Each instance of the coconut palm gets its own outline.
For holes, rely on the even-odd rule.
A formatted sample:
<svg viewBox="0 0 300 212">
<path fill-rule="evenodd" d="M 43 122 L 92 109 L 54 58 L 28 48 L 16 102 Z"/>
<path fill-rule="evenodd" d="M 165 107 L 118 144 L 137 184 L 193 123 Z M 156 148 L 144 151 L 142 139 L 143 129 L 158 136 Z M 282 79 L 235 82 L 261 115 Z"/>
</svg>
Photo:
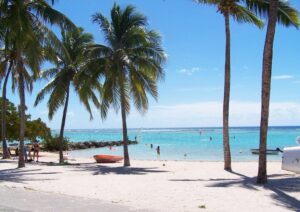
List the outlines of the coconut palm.
<svg viewBox="0 0 300 212">
<path fill-rule="evenodd" d="M 30 0 L 25 1 L 21 0 L 0 0 L 0 26 L 5 27 L 7 46 L 14 50 L 14 59 L 11 73 L 13 78 L 12 83 L 13 89 L 18 88 L 20 99 L 20 105 L 19 109 L 20 113 L 20 142 L 19 146 L 20 151 L 18 167 L 20 168 L 25 166 L 24 155 L 23 156 L 24 148 L 25 118 L 25 88 L 30 91 L 32 90 L 33 81 L 39 74 L 41 64 L 45 59 L 45 55 L 42 47 L 46 44 L 55 37 L 47 27 L 46 24 L 57 24 L 63 27 L 73 27 L 72 22 L 62 14 L 49 6 L 45 0 Z"/>
<path fill-rule="evenodd" d="M 77 28 L 79 29 L 66 32 L 62 31 L 62 48 L 57 48 L 55 53 L 57 58 L 56 63 L 56 67 L 43 72 L 43 77 L 52 78 L 48 84 L 39 92 L 36 98 L 35 106 L 44 99 L 45 95 L 50 94 L 48 102 L 49 113 L 48 114 L 50 121 L 59 107 L 63 106 L 63 112 L 60 132 L 59 155 L 60 164 L 64 162 L 63 155 L 63 137 L 67 113 L 70 94 L 70 87 L 74 86 L 75 90 L 79 95 L 81 101 L 85 106 L 92 118 L 92 111 L 89 102 L 90 98 L 98 108 L 99 106 L 98 99 L 93 91 L 94 89 L 99 90 L 100 86 L 98 79 L 88 75 L 90 74 L 84 72 L 89 69 L 85 69 L 86 58 L 84 54 L 87 47 L 93 43 L 93 35 L 86 33 L 84 33 L 82 28 Z"/>
<path fill-rule="evenodd" d="M 128 147 L 127 123 L 126 118 L 130 111 L 131 102 L 133 102 L 138 111 L 142 113 L 146 112 L 148 108 L 148 102 L 147 93 L 156 99 L 158 98 L 157 82 L 164 77 L 164 72 L 162 65 L 166 59 L 164 51 L 161 47 L 159 34 L 152 30 L 147 29 L 147 18 L 136 10 L 133 6 L 128 6 L 122 9 L 116 3 L 111 10 L 111 22 L 100 13 L 93 14 L 93 22 L 98 24 L 103 32 L 107 45 L 94 45 L 90 50 L 91 63 L 98 63 L 101 75 L 105 77 L 103 81 L 103 87 L 101 93 L 101 115 L 104 120 L 106 118 L 108 111 L 111 106 L 117 111 L 121 110 L 124 150 L 124 166 L 130 166 Z"/>
<path fill-rule="evenodd" d="M 12 67 L 13 67 L 13 62 L 14 60 L 13 55 L 8 55 L 5 49 L 1 50 L 1 61 L 2 59 L 0 66 L 1 67 L 0 74 L 0 83 L 4 77 L 4 80 L 2 92 L 2 99 L 3 99 L 1 107 L 1 133 L 2 139 L 1 137 L 2 143 L 3 155 L 3 159 L 7 159 L 10 158 L 10 154 L 9 152 L 7 143 L 6 138 L 6 107 L 7 103 L 6 98 L 6 91 L 8 79 L 10 75 Z"/>
<path fill-rule="evenodd" d="M 223 111 L 223 137 L 224 159 L 224 170 L 231 170 L 231 157 L 229 137 L 229 111 L 230 89 L 231 55 L 230 42 L 231 44 L 230 31 L 230 16 L 239 23 L 244 23 L 246 22 L 254 24 L 260 28 L 263 27 L 263 23 L 260 19 L 256 17 L 254 13 L 248 10 L 245 6 L 242 1 L 238 0 L 193 0 L 200 4 L 205 4 L 209 5 L 216 6 L 219 13 L 224 16 L 225 24 L 226 41 L 225 60 L 225 75 L 224 88 Z"/>
<path fill-rule="evenodd" d="M 10 156 L 7 145 L 6 136 L 6 90 L 6 86 L 8 79 L 8 75 L 5 73 L 10 72 L 10 68 L 7 72 L 7 67 L 9 62 L 7 56 L 7 52 L 5 46 L 5 26 L 1 26 L 0 29 L 0 78 L 0 86 L 2 81 L 4 78 L 4 83 L 3 87 L 2 96 L 3 99 L 1 107 L 1 135 L 3 154 L 3 159 L 11 158 L 10 157 Z M 0 18 L 2 18 L 2 14 L 0 11 Z"/>
<path fill-rule="evenodd" d="M 8 148 L 6 138 L 6 107 L 7 103 L 6 98 L 6 88 L 8 80 L 13 64 L 13 55 L 12 53 L 8 51 L 7 42 L 7 31 L 5 26 L 3 23 L 0 28 L 0 44 L 1 48 L 0 53 L 0 85 L 3 80 L 4 80 L 2 93 L 2 99 L 3 99 L 1 107 L 1 135 L 3 154 L 3 159 L 5 159 L 10 158 L 10 154 Z M 3 18 L 3 14 L 0 9 L 0 18 Z"/>
<path fill-rule="evenodd" d="M 275 36 L 276 26 L 277 22 L 287 27 L 291 26 L 295 26 L 297 29 L 300 24 L 298 11 L 290 5 L 287 1 L 275 0 L 249 0 L 248 5 L 249 9 L 253 10 L 258 14 L 268 18 L 268 23 L 263 56 L 263 66 L 262 83 L 261 110 L 260 133 L 259 160 L 259 166 L 258 170 L 257 183 L 262 184 L 267 182 L 267 168 L 266 164 L 267 160 L 266 154 L 267 144 L 267 133 L 268 129 L 269 109 L 270 96 L 271 86 L 272 64 L 273 56 L 273 45 Z"/>
</svg>

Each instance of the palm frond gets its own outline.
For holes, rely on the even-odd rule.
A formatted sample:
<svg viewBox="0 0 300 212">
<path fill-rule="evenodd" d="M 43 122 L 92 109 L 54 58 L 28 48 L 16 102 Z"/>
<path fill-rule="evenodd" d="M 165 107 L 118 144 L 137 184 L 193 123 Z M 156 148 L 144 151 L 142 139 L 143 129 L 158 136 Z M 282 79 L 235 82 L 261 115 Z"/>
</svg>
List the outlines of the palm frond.
<svg viewBox="0 0 300 212">
<path fill-rule="evenodd" d="M 113 40 L 113 34 L 111 26 L 108 20 L 100 13 L 97 13 L 93 15 L 92 18 L 93 23 L 97 23 L 100 27 L 100 28 L 104 33 L 104 35 L 107 41 L 111 43 Z"/>
<path fill-rule="evenodd" d="M 263 28 L 264 24 L 257 16 L 246 8 L 242 6 L 238 5 L 236 5 L 236 10 L 233 14 L 232 12 L 231 15 L 237 22 L 244 23 L 251 23 L 255 25 L 260 28 Z"/>
<path fill-rule="evenodd" d="M 42 19 L 43 20 L 49 24 L 53 25 L 55 24 L 62 27 L 62 28 L 70 30 L 75 29 L 76 29 L 76 27 L 72 21 L 67 17 L 65 15 L 54 9 L 43 0 L 33 0 L 28 3 L 28 8 L 33 11 L 36 15 L 38 19 Z"/>
<path fill-rule="evenodd" d="M 277 15 L 278 19 L 278 23 L 288 27 L 289 26 L 294 26 L 298 28 L 300 24 L 299 16 L 299 12 L 296 8 L 292 7 L 288 1 L 280 1 L 282 0 L 278 1 L 278 13 Z M 249 9 L 258 15 L 262 17 L 268 18 L 270 0 L 243 0 L 246 4 Z"/>
<path fill-rule="evenodd" d="M 88 53 L 89 57 L 88 63 L 95 64 L 98 62 L 97 66 L 102 68 L 92 68 L 92 65 L 88 66 L 100 75 L 97 76 L 103 76 L 103 85 L 101 88 L 101 93 L 100 110 L 102 119 L 105 119 L 110 107 L 113 107 L 117 113 L 120 108 L 124 109 L 127 115 L 130 111 L 130 102 L 133 101 L 134 105 L 143 114 L 148 108 L 148 93 L 156 99 L 158 95 L 157 86 L 157 81 L 164 78 L 164 71 L 162 67 L 166 60 L 166 56 L 161 46 L 161 38 L 158 33 L 152 30 L 148 30 L 147 25 L 147 18 L 136 10 L 133 6 L 129 5 L 123 9 L 115 3 L 111 11 L 111 22 L 98 12 L 93 17 L 94 22 L 100 25 L 106 39 L 108 46 L 96 45 L 90 46 Z"/>
<path fill-rule="evenodd" d="M 56 83 L 55 79 L 52 80 L 44 86 L 45 87 L 41 89 L 37 95 L 34 105 L 35 106 L 36 106 L 44 99 L 45 95 L 46 95 L 53 91 L 55 87 Z"/>
<path fill-rule="evenodd" d="M 214 6 L 218 5 L 223 1 L 221 0 L 193 0 L 194 2 L 205 5 L 209 5 Z"/>
</svg>

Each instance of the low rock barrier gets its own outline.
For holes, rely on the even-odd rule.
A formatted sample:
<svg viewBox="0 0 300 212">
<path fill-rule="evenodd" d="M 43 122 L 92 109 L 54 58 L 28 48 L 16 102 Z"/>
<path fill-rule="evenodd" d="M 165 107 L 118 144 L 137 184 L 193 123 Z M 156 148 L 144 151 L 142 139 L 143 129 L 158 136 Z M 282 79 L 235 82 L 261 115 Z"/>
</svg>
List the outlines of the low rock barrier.
<svg viewBox="0 0 300 212">
<path fill-rule="evenodd" d="M 123 146 L 123 141 L 90 141 L 87 141 L 83 142 L 72 142 L 68 143 L 68 149 L 71 150 L 89 149 L 90 148 L 99 148 L 113 146 Z M 130 141 L 129 139 L 128 144 L 129 145 L 134 144 L 138 144 L 138 142 L 136 141 Z"/>
</svg>

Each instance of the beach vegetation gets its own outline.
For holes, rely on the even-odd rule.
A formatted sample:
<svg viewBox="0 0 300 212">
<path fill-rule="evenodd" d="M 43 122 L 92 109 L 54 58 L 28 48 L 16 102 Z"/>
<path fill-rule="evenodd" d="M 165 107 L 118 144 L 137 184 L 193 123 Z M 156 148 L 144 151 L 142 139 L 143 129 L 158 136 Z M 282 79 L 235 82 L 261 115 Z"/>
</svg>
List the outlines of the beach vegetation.
<svg viewBox="0 0 300 212">
<path fill-rule="evenodd" d="M 59 135 L 55 135 L 53 136 L 43 140 L 41 144 L 42 144 L 43 149 L 47 151 L 59 151 L 61 146 L 61 139 Z M 64 137 L 63 140 L 62 144 L 63 151 L 67 151 L 68 149 L 69 142 L 68 138 Z"/>
<path fill-rule="evenodd" d="M 269 107 L 270 103 L 271 83 L 272 72 L 273 50 L 274 41 L 277 23 L 287 27 L 292 26 L 298 28 L 300 24 L 299 15 L 298 11 L 290 5 L 289 1 L 275 0 L 269 0 L 263 1 L 253 0 L 248 2 L 248 8 L 256 13 L 261 16 L 267 18 L 268 22 L 263 54 L 262 77 L 261 109 L 260 132 L 259 159 L 259 163 L 257 181 L 260 184 L 267 183 L 267 157 L 266 153 L 267 147 L 267 137 L 269 121 Z"/>
<path fill-rule="evenodd" d="M 13 65 L 12 61 L 14 61 L 14 55 L 9 53 L 6 48 L 2 48 L 0 51 L 1 64 L 0 65 L 0 83 L 4 80 L 2 88 L 2 99 L 6 100 L 6 96 L 7 90 L 6 92 L 8 79 L 10 77 L 10 73 Z M 1 136 L 3 155 L 3 159 L 7 159 L 11 157 L 10 156 L 6 139 L 6 110 L 7 104 L 10 102 L 5 101 L 1 101 Z M 4 41 L 3 46 L 5 42 L 4 40 L 5 36 L 4 35 L 5 30 L 4 29 L 0 36 L 4 39 L 0 39 Z"/>
<path fill-rule="evenodd" d="M 111 10 L 111 20 L 109 20 L 101 13 L 95 13 L 92 18 L 93 22 L 99 25 L 100 29 L 103 33 L 106 41 L 106 45 L 97 44 L 90 48 L 89 54 L 91 59 L 90 63 L 99 64 L 96 72 L 103 77 L 103 84 L 101 90 L 100 110 L 102 119 L 106 118 L 109 110 L 112 106 L 117 112 L 120 110 L 122 119 L 124 158 L 124 166 L 130 166 L 128 147 L 127 123 L 126 118 L 130 112 L 131 102 L 142 115 L 146 112 L 149 104 L 147 94 L 157 99 L 158 98 L 157 81 L 164 79 L 164 72 L 163 65 L 166 59 L 166 55 L 161 46 L 161 37 L 157 32 L 148 28 L 147 19 L 144 15 L 138 12 L 135 7 L 129 5 L 122 9 L 118 4 L 114 4 Z"/>
<path fill-rule="evenodd" d="M 239 23 L 251 23 L 255 25 L 260 28 L 264 26 L 263 22 L 251 11 L 247 7 L 244 1 L 240 0 L 193 0 L 200 4 L 204 4 L 213 6 L 217 7 L 217 12 L 221 14 L 224 18 L 225 24 L 226 44 L 225 57 L 224 87 L 223 110 L 223 138 L 224 160 L 224 169 L 229 171 L 232 169 L 231 164 L 231 156 L 229 136 L 229 108 L 230 96 L 231 62 L 231 42 L 230 21 L 230 17 Z"/>
<path fill-rule="evenodd" d="M 56 48 L 54 54 L 56 55 L 56 59 L 52 61 L 56 66 L 42 72 L 42 77 L 50 80 L 48 84 L 45 85 L 37 95 L 36 100 L 34 105 L 36 106 L 44 99 L 46 95 L 50 95 L 47 103 L 48 109 L 48 116 L 51 121 L 54 115 L 60 107 L 63 107 L 63 111 L 60 132 L 59 136 L 60 140 L 58 143 L 59 145 L 59 159 L 60 163 L 64 162 L 63 156 L 64 144 L 64 132 L 68 108 L 70 93 L 70 89 L 73 88 L 78 95 L 80 100 L 90 114 L 90 118 L 92 118 L 92 112 L 89 100 L 91 99 L 95 106 L 99 108 L 98 98 L 94 92 L 94 90 L 99 91 L 100 87 L 101 87 L 98 79 L 90 75 L 89 68 L 85 63 L 87 60 L 84 54 L 86 50 L 93 42 L 93 37 L 90 33 L 85 33 L 82 28 L 76 28 L 78 29 L 67 31 L 62 30 L 62 39 L 60 48 Z"/>
<path fill-rule="evenodd" d="M 13 64 L 11 72 L 12 78 L 12 86 L 13 90 L 18 90 L 20 101 L 19 111 L 20 115 L 20 127 L 19 144 L 20 152 L 18 164 L 19 168 L 25 167 L 24 152 L 25 124 L 26 119 L 25 114 L 26 108 L 25 95 L 25 91 L 31 92 L 33 88 L 33 82 L 39 75 L 42 63 L 46 58 L 47 55 L 45 49 L 44 50 L 45 45 L 50 46 L 54 42 L 56 37 L 47 26 L 55 24 L 63 28 L 70 28 L 74 26 L 72 22 L 64 15 L 51 7 L 45 0 L 33 0 L 29 1 L 17 0 L 2 0 L 0 3 L 0 23 L 2 35 L 1 39 L 4 41 L 4 47 L 6 50 L 14 55 L 14 60 L 9 62 Z M 4 77 L 7 75 L 3 74 L 0 76 Z M 1 70 L 5 73 L 5 68 Z"/>
<path fill-rule="evenodd" d="M 26 121 L 25 138 L 33 142 L 37 140 L 43 140 L 41 141 L 47 140 L 52 138 L 51 131 L 51 129 L 39 118 L 35 120 L 28 120 Z"/>
<path fill-rule="evenodd" d="M 1 136 L 2 138 L 5 137 L 5 142 L 10 141 L 18 140 L 19 134 L 19 114 L 17 109 L 14 104 L 7 99 L 6 99 L 3 104 L 3 98 L 0 98 L 0 101 L 1 105 L 5 104 L 4 119 L 6 120 L 5 124 L 8 126 L 5 129 L 4 134 L 5 132 L 5 136 L 2 135 L 3 131 L 1 131 Z M 2 128 L 3 120 L 2 122 L 3 116 L 1 116 L 1 126 Z M 3 112 L 3 106 L 1 109 L 1 115 Z M 8 152 L 7 143 L 6 145 L 7 150 Z M 3 149 L 3 155 L 4 153 L 4 147 Z M 7 157 L 6 157 L 4 158 L 9 158 Z"/>
<path fill-rule="evenodd" d="M 39 140 L 46 140 L 51 138 L 51 129 L 39 118 L 35 120 L 31 120 L 31 116 L 30 114 L 26 114 L 26 122 L 25 139 L 32 141 Z M 16 106 L 11 102 L 7 99 L 6 100 L 6 109 L 5 114 L 7 122 L 6 136 L 7 140 L 11 142 L 16 141 L 19 139 L 19 135 L 20 121 L 19 112 Z M 0 99 L 0 103 L 1 105 L 3 100 L 1 97 Z"/>
</svg>

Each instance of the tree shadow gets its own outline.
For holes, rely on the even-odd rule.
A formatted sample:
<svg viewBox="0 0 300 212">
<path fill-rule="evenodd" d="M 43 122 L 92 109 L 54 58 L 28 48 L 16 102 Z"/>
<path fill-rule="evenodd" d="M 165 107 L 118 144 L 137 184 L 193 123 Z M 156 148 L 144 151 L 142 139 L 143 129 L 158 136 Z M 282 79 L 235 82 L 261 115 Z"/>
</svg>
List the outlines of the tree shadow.
<svg viewBox="0 0 300 212">
<path fill-rule="evenodd" d="M 255 190 L 262 188 L 270 190 L 274 192 L 270 197 L 275 200 L 278 206 L 284 207 L 290 210 L 296 211 L 300 211 L 300 201 L 296 198 L 290 195 L 289 193 L 300 192 L 300 178 L 295 177 L 291 174 L 278 174 L 268 175 L 268 183 L 264 185 L 258 185 L 256 182 L 256 177 L 251 177 L 232 171 L 228 171 L 234 175 L 240 176 L 238 179 L 224 179 L 220 178 L 212 179 L 173 179 L 169 181 L 202 181 L 213 182 L 206 187 L 221 187 L 226 188 L 230 187 L 237 186 L 248 189 Z"/>
<path fill-rule="evenodd" d="M 233 181 L 236 179 L 232 179 L 218 178 L 209 178 L 211 179 L 206 180 L 208 179 L 171 179 L 168 181 L 173 181 L 177 182 L 175 181 L 187 182 L 191 182 L 204 181 L 208 182 L 215 181 Z"/>
<path fill-rule="evenodd" d="M 167 172 L 169 171 L 159 170 L 158 171 L 158 167 L 139 168 L 137 167 L 122 167 L 124 166 L 117 167 L 113 167 L 101 165 L 95 165 L 95 163 L 91 164 L 87 164 L 81 165 L 76 167 L 75 171 L 88 171 L 93 173 L 93 175 L 105 175 L 109 174 L 126 175 L 145 175 L 149 173 L 162 173 Z"/>
<path fill-rule="evenodd" d="M 11 163 L 15 163 L 17 162 L 10 159 L 1 159 L 0 162 L 0 164 L 6 163 L 4 164 Z"/>
<path fill-rule="evenodd" d="M 295 193 L 300 192 L 300 179 L 296 177 L 292 177 L 280 178 L 276 179 L 276 178 L 269 177 L 268 182 L 264 187 L 274 192 L 271 196 L 278 204 L 288 209 L 296 211 L 300 211 L 300 200 L 290 195 L 289 193 Z"/>
<path fill-rule="evenodd" d="M 256 182 L 257 177 L 249 177 L 245 175 L 232 171 L 229 172 L 242 178 L 233 181 L 221 182 L 210 185 L 212 187 L 220 187 L 239 186 L 247 188 L 256 190 L 260 187 L 270 190 L 274 192 L 271 196 L 277 203 L 279 205 L 288 209 L 296 211 L 300 211 L 300 201 L 294 197 L 288 194 L 287 192 L 293 193 L 294 192 L 300 192 L 300 178 L 295 177 L 291 174 L 278 174 L 268 175 L 268 183 L 264 185 L 258 185 Z"/>
<path fill-rule="evenodd" d="M 232 171 L 226 171 L 234 175 L 236 175 L 240 177 L 239 179 L 232 179 L 225 181 L 223 179 L 217 180 L 219 179 L 215 180 L 220 182 L 213 183 L 207 187 L 223 187 L 238 186 L 252 190 L 258 190 L 256 182 L 256 178 L 254 177 L 249 177 L 245 175 Z"/>
<path fill-rule="evenodd" d="M 268 175 L 268 183 L 264 185 L 258 185 L 256 182 L 256 177 L 249 177 L 245 175 L 233 171 L 229 172 L 242 178 L 232 181 L 215 183 L 209 186 L 214 187 L 218 187 L 241 186 L 250 189 L 257 190 L 258 187 L 262 187 L 270 190 L 274 192 L 271 196 L 279 205 L 286 208 L 291 210 L 300 211 L 300 201 L 294 197 L 288 194 L 287 192 L 293 193 L 294 192 L 300 192 L 300 179 L 295 177 L 290 174 L 278 174 Z"/>
<path fill-rule="evenodd" d="M 42 170 L 40 169 L 33 169 L 29 170 L 21 169 L 14 168 L 16 169 L 8 169 L 0 170 L 0 183 L 3 182 L 25 183 L 28 181 L 37 181 L 54 180 L 49 178 L 45 179 L 46 178 L 38 179 L 34 179 L 29 176 L 40 175 L 51 175 L 61 173 L 59 172 L 38 172 Z"/>
</svg>

